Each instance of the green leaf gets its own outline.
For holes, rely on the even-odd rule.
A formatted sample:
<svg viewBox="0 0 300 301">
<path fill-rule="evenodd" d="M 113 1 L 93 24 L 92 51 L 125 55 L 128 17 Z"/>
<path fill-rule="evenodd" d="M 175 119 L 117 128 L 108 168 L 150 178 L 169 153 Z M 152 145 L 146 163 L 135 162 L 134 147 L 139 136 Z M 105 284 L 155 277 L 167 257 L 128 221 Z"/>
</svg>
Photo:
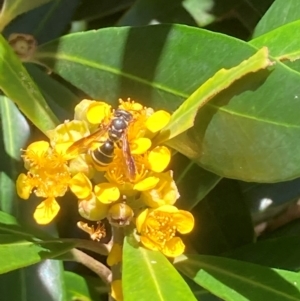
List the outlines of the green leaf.
<svg viewBox="0 0 300 301">
<path fill-rule="evenodd" d="M 161 25 L 136 28 L 107 28 L 102 30 L 73 34 L 39 47 L 35 59 L 50 68 L 95 99 L 105 100 L 114 105 L 120 97 L 133 99 L 151 107 L 173 111 L 199 87 L 222 68 L 231 69 L 258 51 L 247 43 L 219 34 L 185 26 L 175 25 Z M 270 69 L 249 74 L 236 81 L 228 88 L 222 91 L 200 109 L 196 117 L 194 127 L 168 142 L 168 144 L 195 161 L 202 167 L 220 176 L 256 182 L 271 182 L 282 181 L 299 177 L 300 153 L 300 138 L 298 134 L 300 126 L 298 111 L 300 99 L 298 98 L 300 76 L 279 62 Z"/>
<path fill-rule="evenodd" d="M 106 300 L 103 296 L 100 300 L 99 293 L 106 294 L 107 296 L 108 291 L 108 287 L 99 279 L 94 277 L 86 276 L 84 277 L 74 273 L 66 271 L 64 274 L 65 283 L 67 295 L 67 300 L 75 300 L 88 301 L 97 300 L 101 301 L 102 300 Z"/>
<path fill-rule="evenodd" d="M 294 111 L 298 105 L 300 91 L 297 83 L 300 79 L 300 75 L 277 62 L 272 71 L 261 72 L 257 75 L 249 75 L 233 84 L 229 89 L 223 91 L 199 111 L 193 128 L 169 141 L 166 144 L 191 158 L 203 167 L 214 173 L 224 177 L 235 178 L 246 181 L 261 182 L 278 182 L 299 177 L 299 169 L 293 164 L 299 160 L 299 142 L 294 143 L 297 139 L 300 126 L 298 115 Z M 284 142 L 284 148 L 281 147 Z M 265 101 L 265 105 L 261 104 Z"/>
<path fill-rule="evenodd" d="M 111 103 L 117 104 L 117 100 L 121 97 L 125 98 L 129 97 L 155 108 L 164 108 L 173 112 L 191 93 L 223 67 L 228 69 L 235 66 L 256 52 L 254 48 L 238 40 L 222 35 L 190 27 L 178 25 L 156 25 L 158 26 L 110 28 L 67 35 L 55 41 L 39 46 L 35 55 L 34 60 L 44 64 L 93 98 L 105 100 Z M 180 59 L 188 52 L 188 60 Z M 194 43 L 194 48 L 189 46 Z M 101 45 L 100 49 L 95 46 Z M 207 43 L 208 39 L 212 43 Z"/>
<path fill-rule="evenodd" d="M 266 12 L 267 10 L 274 1 L 275 0 L 249 0 L 245 1 L 240 1 L 232 8 L 231 12 L 232 16 L 236 17 L 243 25 L 244 27 L 248 29 L 249 33 L 252 34 L 256 25 Z M 234 31 L 237 32 L 237 30 Z"/>
<path fill-rule="evenodd" d="M 32 0 L 28 1 L 18 0 L 5 0 L 1 11 L 0 20 L 0 32 L 3 32 L 2 31 L 7 24 L 12 20 L 19 15 L 37 7 L 50 1 L 51 0 Z"/>
<path fill-rule="evenodd" d="M 208 80 L 195 91 L 172 115 L 170 121 L 166 127 L 162 130 L 157 138 L 157 144 L 173 138 L 192 127 L 198 110 L 202 107 L 217 94 L 228 87 L 234 82 L 244 76 L 252 72 L 256 72 L 262 69 L 265 69 L 272 64 L 268 58 L 268 51 L 266 47 L 264 47 L 248 59 L 244 61 L 237 66 L 227 70 L 223 69 L 219 70 L 215 75 Z"/>
<path fill-rule="evenodd" d="M 192 245 L 192 249 L 202 254 L 218 254 L 223 253 L 253 242 L 255 237 L 251 217 L 248 206 L 244 201 L 239 189 L 239 185 L 236 181 L 227 179 L 222 179 L 210 193 L 193 209 L 192 213 L 195 219 L 195 227 L 191 233 L 184 238 L 185 243 L 189 241 Z"/>
<path fill-rule="evenodd" d="M 32 239 L 36 237 L 47 239 L 52 239 L 52 237 L 48 234 L 40 230 L 40 228 L 33 228 L 35 229 L 20 224 L 18 220 L 13 216 L 2 211 L 0 211 L 0 233 L 5 234 L 22 236 L 24 239 L 28 238 Z"/>
<path fill-rule="evenodd" d="M 18 226 L 19 224 L 16 218 L 13 216 L 2 211 L 0 211 L 0 222 L 2 225 L 13 226 L 13 225 Z"/>
<path fill-rule="evenodd" d="M 117 24 L 119 26 L 135 26 L 148 25 L 155 21 L 155 22 L 160 23 L 180 23 L 194 26 L 198 25 L 196 23 L 189 13 L 185 6 L 191 6 L 191 0 L 186 1 L 178 0 L 167 0 L 163 1 L 157 0 L 140 0 L 135 2 L 132 6 L 122 17 Z"/>
<path fill-rule="evenodd" d="M 55 260 L 46 260 L 41 263 L 0 275 L 0 287 L 1 301 L 29 301 L 33 300 L 54 301 L 52 300 L 61 301 L 66 301 L 65 296 L 66 296 L 65 292 L 63 274 L 63 269 L 62 262 Z M 10 289 L 13 283 L 14 289 Z"/>
<path fill-rule="evenodd" d="M 191 278 L 197 283 L 215 295 L 226 301 L 246 301 L 253 300 L 257 301 L 261 300 L 284 301 L 286 300 L 293 301 L 299 300 L 300 296 L 299 274 L 277 269 L 273 269 L 252 264 L 219 257 L 196 255 L 189 255 L 187 256 L 182 256 L 176 260 L 175 267 L 179 269 L 184 274 Z"/>
<path fill-rule="evenodd" d="M 176 201 L 176 206 L 181 209 L 190 210 L 198 204 L 217 184 L 222 178 L 214 174 L 209 172 L 197 165 L 195 162 L 191 161 L 180 153 L 176 153 L 176 155 L 172 156 L 172 162 L 170 168 L 174 173 L 174 179 L 181 197 Z"/>
<path fill-rule="evenodd" d="M 85 2 L 81 2 L 73 17 L 73 19 L 78 20 L 90 21 L 103 18 L 125 10 L 129 9 L 131 5 L 136 1 L 132 0 L 112 0 L 108 1 L 104 0 L 86 0 Z M 99 7 L 101 7 L 101 10 L 99 10 Z"/>
<path fill-rule="evenodd" d="M 1 73 L 0 82 L 0 86 L 6 95 L 17 104 L 19 108 L 41 131 L 46 132 L 46 131 L 54 128 L 58 122 L 57 119 L 48 106 L 37 87 L 28 74 L 26 70 L 2 36 L 0 38 L 0 58 L 2 63 L 0 69 Z"/>
<path fill-rule="evenodd" d="M 52 77 L 51 77 L 35 65 L 31 64 L 27 64 L 26 67 L 28 72 L 35 82 L 39 88 L 53 112 L 55 112 L 55 115 L 58 116 L 60 120 L 72 119 L 74 115 L 74 109 L 80 100 L 80 98 L 74 94 L 65 86 L 60 83 Z"/>
<path fill-rule="evenodd" d="M 298 255 L 300 251 L 300 236 L 288 236 L 286 237 L 281 237 L 270 239 L 259 240 L 258 242 L 252 244 L 246 245 L 240 248 L 233 250 L 225 255 L 233 259 L 249 262 L 266 266 L 294 271 L 300 271 L 300 258 Z"/>
<path fill-rule="evenodd" d="M 6 37 L 13 33 L 19 33 L 19 32 L 33 35 L 39 44 L 47 42 L 56 38 L 62 35 L 70 25 L 72 18 L 74 12 L 81 0 L 52 0 L 46 4 L 30 11 L 29 12 L 18 17 L 5 27 L 3 34 Z"/>
<path fill-rule="evenodd" d="M 3 149 L 1 146 L 1 156 L 0 189 L 0 209 L 6 212 L 17 215 L 18 212 L 16 203 L 17 201 L 15 182 L 21 167 L 20 159 L 21 153 L 20 149 L 24 147 L 30 134 L 30 129 L 27 121 L 17 108 L 15 104 L 5 96 L 0 96 L 0 112 L 2 127 L 2 137 Z"/>
<path fill-rule="evenodd" d="M 282 60 L 295 60 L 300 58 L 300 48 L 297 42 L 300 36 L 299 34 L 300 24 L 300 20 L 293 22 L 280 27 L 255 39 L 250 41 L 250 44 L 256 47 L 261 47 L 261 45 L 267 46 L 270 51 L 270 55 L 271 55 L 277 59 Z"/>
<path fill-rule="evenodd" d="M 149 300 L 149 296 L 151 296 L 151 300 L 179 300 L 190 300 L 188 301 L 196 300 L 188 286 L 176 270 L 163 254 L 157 251 L 152 251 L 139 247 L 131 245 L 128 238 L 124 241 L 123 256 L 123 262 L 122 277 L 124 300 L 128 301 L 133 300 Z"/>
<path fill-rule="evenodd" d="M 54 258 L 68 251 L 75 245 L 71 243 L 61 243 L 58 241 L 47 241 L 26 239 L 22 236 L 14 234 L 15 235 L 5 234 L 0 234 L 0 274 L 4 273 L 20 268 L 37 263 L 45 259 Z"/>
<path fill-rule="evenodd" d="M 255 38 L 262 35 L 267 33 L 281 26 L 300 19 L 300 2 L 297 0 L 276 0 L 267 12 L 260 21 L 256 27 L 253 36 Z"/>
</svg>

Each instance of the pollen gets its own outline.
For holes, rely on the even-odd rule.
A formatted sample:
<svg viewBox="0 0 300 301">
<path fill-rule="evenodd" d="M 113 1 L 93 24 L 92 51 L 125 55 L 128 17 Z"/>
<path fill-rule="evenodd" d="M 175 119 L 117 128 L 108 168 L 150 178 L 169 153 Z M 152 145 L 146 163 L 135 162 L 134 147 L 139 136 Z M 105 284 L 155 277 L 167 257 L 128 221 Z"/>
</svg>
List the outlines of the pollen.
<svg viewBox="0 0 300 301">
<path fill-rule="evenodd" d="M 39 141 L 30 145 L 24 153 L 23 157 L 25 162 L 25 166 L 28 170 L 28 174 L 18 178 L 17 185 L 18 187 L 24 190 L 26 185 L 30 190 L 34 189 L 35 196 L 46 198 L 54 198 L 59 196 L 63 196 L 68 188 L 68 184 L 71 178 L 64 158 L 62 154 L 57 153 L 51 148 L 47 142 L 43 141 Z"/>
<path fill-rule="evenodd" d="M 174 226 L 174 222 L 172 217 L 168 215 L 164 214 L 162 214 L 159 212 L 153 212 L 153 216 L 150 218 L 152 219 L 147 222 L 150 224 L 155 224 L 155 227 L 147 227 L 146 229 L 146 233 L 149 238 L 157 243 L 162 246 L 164 246 L 166 242 L 172 239 L 176 234 L 176 226 Z"/>
</svg>

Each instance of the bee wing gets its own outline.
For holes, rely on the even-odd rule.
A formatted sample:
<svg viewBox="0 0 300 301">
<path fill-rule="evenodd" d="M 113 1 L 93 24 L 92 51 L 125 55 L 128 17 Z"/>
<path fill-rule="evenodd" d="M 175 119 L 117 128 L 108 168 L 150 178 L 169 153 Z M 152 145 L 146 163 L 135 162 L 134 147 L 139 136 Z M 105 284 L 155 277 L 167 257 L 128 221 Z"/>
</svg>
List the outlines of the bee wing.
<svg viewBox="0 0 300 301">
<path fill-rule="evenodd" d="M 127 137 L 126 133 L 125 132 L 122 136 L 122 150 L 126 165 L 127 165 L 128 169 L 128 176 L 130 180 L 133 180 L 135 178 L 136 172 L 136 167 L 134 159 L 131 154 L 130 148 Z"/>
<path fill-rule="evenodd" d="M 67 149 L 67 153 L 70 155 L 78 155 L 87 152 L 92 146 L 94 142 L 100 141 L 100 138 L 104 136 L 104 135 L 107 131 L 109 127 L 109 125 L 107 125 L 105 126 L 100 128 L 93 133 L 76 141 Z"/>
</svg>

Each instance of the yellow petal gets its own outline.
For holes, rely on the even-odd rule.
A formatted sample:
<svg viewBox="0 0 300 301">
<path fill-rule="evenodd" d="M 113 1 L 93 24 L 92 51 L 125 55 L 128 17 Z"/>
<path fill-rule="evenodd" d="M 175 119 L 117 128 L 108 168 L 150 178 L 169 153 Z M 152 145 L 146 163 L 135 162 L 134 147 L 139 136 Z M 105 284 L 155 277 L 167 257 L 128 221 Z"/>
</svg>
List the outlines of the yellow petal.
<svg viewBox="0 0 300 301">
<path fill-rule="evenodd" d="M 143 245 L 147 248 L 151 250 L 152 250 L 156 251 L 160 249 L 158 245 L 147 237 L 145 236 L 141 236 L 141 238 L 140 238 Z"/>
<path fill-rule="evenodd" d="M 175 181 L 173 179 L 172 171 L 166 171 L 168 172 L 161 173 L 157 173 L 156 175 L 159 179 L 159 181 L 156 186 L 152 189 L 145 191 L 141 194 L 141 200 L 147 205 L 153 208 L 159 207 L 163 205 L 173 205 L 179 197 L 178 189 L 177 189 Z"/>
<path fill-rule="evenodd" d="M 111 295 L 114 300 L 119 301 L 123 301 L 122 285 L 122 281 L 120 280 L 114 280 L 111 285 Z"/>
<path fill-rule="evenodd" d="M 72 178 L 69 184 L 69 186 L 71 190 L 76 196 L 76 197 L 80 199 L 84 199 L 88 197 L 91 194 L 92 190 L 92 185 L 90 181 L 85 174 L 81 173 L 78 173 Z"/>
<path fill-rule="evenodd" d="M 140 233 L 142 232 L 142 228 L 145 221 L 148 215 L 149 209 L 146 209 L 140 213 L 136 219 L 136 224 L 137 232 Z"/>
<path fill-rule="evenodd" d="M 111 106 L 103 102 L 92 102 L 87 110 L 87 120 L 92 124 L 100 124 L 104 119 L 109 117 L 111 112 Z"/>
<path fill-rule="evenodd" d="M 44 154 L 48 150 L 49 146 L 49 143 L 46 141 L 38 141 L 30 144 L 27 149 L 26 152 L 33 151 L 36 155 L 40 156 Z"/>
<path fill-rule="evenodd" d="M 60 206 L 59 205 L 54 198 L 49 198 L 47 199 L 38 205 L 34 213 L 34 218 L 38 224 L 47 224 L 51 222 L 60 210 Z"/>
<path fill-rule="evenodd" d="M 145 191 L 151 189 L 155 187 L 159 181 L 159 178 L 154 176 L 151 176 L 146 178 L 134 185 L 134 190 L 141 191 Z"/>
<path fill-rule="evenodd" d="M 148 162 L 150 166 L 150 169 L 155 172 L 161 172 L 167 167 L 170 162 L 171 157 L 171 153 L 169 149 L 167 147 L 163 146 L 158 146 L 149 152 L 148 157 Z"/>
<path fill-rule="evenodd" d="M 130 149 L 132 154 L 137 154 L 135 155 L 144 154 L 151 146 L 151 140 L 148 138 L 136 138 L 138 139 L 134 139 L 131 143 L 130 141 Z"/>
<path fill-rule="evenodd" d="M 59 125 L 54 129 L 49 131 L 47 131 L 47 135 L 49 138 L 51 142 L 51 146 L 54 148 L 58 150 L 63 148 L 63 146 L 59 147 L 57 146 L 64 143 L 69 143 L 71 144 L 81 138 L 90 134 L 90 132 L 86 122 L 81 120 L 73 120 L 71 121 L 67 121 Z M 65 149 L 68 145 L 66 144 Z"/>
<path fill-rule="evenodd" d="M 192 214 L 190 212 L 182 210 L 180 210 L 173 215 L 173 219 L 176 225 L 177 231 L 183 234 L 185 234 L 191 232 L 194 226 L 194 218 Z"/>
<path fill-rule="evenodd" d="M 91 104 L 97 102 L 94 100 L 84 99 L 78 103 L 75 107 L 74 112 L 74 120 L 85 120 L 86 118 L 86 112 L 88 108 Z"/>
<path fill-rule="evenodd" d="M 16 183 L 17 193 L 20 198 L 27 200 L 29 197 L 31 193 L 32 188 L 33 188 L 30 184 L 28 180 L 28 176 L 22 173 L 18 176 Z"/>
<path fill-rule="evenodd" d="M 116 244 L 113 244 L 112 248 L 107 258 L 107 263 L 110 267 L 111 266 L 115 265 L 122 261 L 122 246 L 120 244 L 114 243 Z"/>
<path fill-rule="evenodd" d="M 96 185 L 94 189 L 96 197 L 97 197 L 99 201 L 105 204 L 108 204 L 118 200 L 120 197 L 120 192 L 118 188 L 114 185 L 110 183 L 103 183 Z"/>
<path fill-rule="evenodd" d="M 74 143 L 72 142 L 62 142 L 64 143 L 56 144 L 55 144 L 54 148 L 57 153 L 60 154 L 65 155 L 66 160 L 68 160 L 72 158 L 73 157 L 68 154 L 67 153 L 68 148 Z"/>
<path fill-rule="evenodd" d="M 154 209 L 153 211 L 159 211 L 169 213 L 177 213 L 179 211 L 177 207 L 170 205 L 164 205 L 159 207 Z"/>
<path fill-rule="evenodd" d="M 176 257 L 180 255 L 184 252 L 185 248 L 185 246 L 182 241 L 181 238 L 177 237 L 175 237 L 168 241 L 167 241 L 165 245 L 162 250 L 163 254 L 167 256 L 168 257 Z"/>
<path fill-rule="evenodd" d="M 91 221 L 98 221 L 104 219 L 107 215 L 109 207 L 107 204 L 102 204 L 104 203 L 99 202 L 93 192 L 88 198 L 83 200 L 79 200 L 78 205 L 78 210 L 80 215 L 86 219 L 90 220 Z"/>
<path fill-rule="evenodd" d="M 86 154 L 82 154 L 76 158 L 69 161 L 69 171 L 72 175 L 76 175 L 77 173 L 81 173 L 85 174 L 90 180 L 94 175 L 95 173 L 95 169 L 94 169 L 92 164 L 90 163 L 89 162 L 89 156 Z"/>
<path fill-rule="evenodd" d="M 169 123 L 170 117 L 171 117 L 169 113 L 163 110 L 159 110 L 161 111 L 157 111 L 153 114 L 147 119 L 146 124 L 147 129 L 153 133 L 155 133 L 159 131 L 163 128 Z"/>
</svg>

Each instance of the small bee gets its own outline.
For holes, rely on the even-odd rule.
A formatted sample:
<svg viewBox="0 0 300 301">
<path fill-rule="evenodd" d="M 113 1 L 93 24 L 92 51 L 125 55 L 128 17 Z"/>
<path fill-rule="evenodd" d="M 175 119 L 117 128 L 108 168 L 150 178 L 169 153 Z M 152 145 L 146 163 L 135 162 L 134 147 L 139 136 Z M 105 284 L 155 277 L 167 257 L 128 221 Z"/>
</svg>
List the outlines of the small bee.
<svg viewBox="0 0 300 301">
<path fill-rule="evenodd" d="M 115 144 L 122 149 L 123 154 L 128 171 L 128 176 L 130 180 L 134 179 L 136 172 L 136 168 L 134 160 L 131 154 L 130 148 L 127 136 L 127 129 L 130 123 L 133 119 L 133 115 L 129 112 L 125 110 L 121 109 L 117 109 L 114 113 L 113 117 L 109 123 L 105 125 L 102 124 L 99 129 L 90 135 L 82 138 L 75 142 L 68 148 L 67 152 L 71 154 L 72 153 L 83 153 L 88 152 L 92 159 L 95 164 L 102 167 L 106 166 L 112 162 L 114 155 Z M 96 142 L 104 142 L 101 146 L 95 149 L 90 148 Z M 108 138 L 104 141 L 101 141 L 101 138 L 107 133 Z"/>
</svg>

